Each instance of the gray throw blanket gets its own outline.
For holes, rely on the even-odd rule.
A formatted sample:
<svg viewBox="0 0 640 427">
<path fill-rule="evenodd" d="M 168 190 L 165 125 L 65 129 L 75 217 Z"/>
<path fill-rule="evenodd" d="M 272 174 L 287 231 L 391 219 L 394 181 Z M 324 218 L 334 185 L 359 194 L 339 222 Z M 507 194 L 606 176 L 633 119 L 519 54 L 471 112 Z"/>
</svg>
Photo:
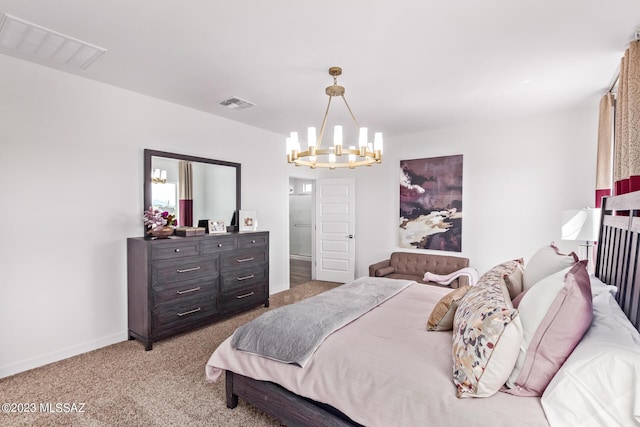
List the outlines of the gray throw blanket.
<svg viewBox="0 0 640 427">
<path fill-rule="evenodd" d="M 304 367 L 318 347 L 330 334 L 361 316 L 393 296 L 414 282 L 410 281 L 375 277 L 363 277 L 305 300 L 267 312 L 250 322 L 238 328 L 233 334 L 231 345 L 234 349 L 254 353 L 280 362 L 296 364 Z"/>
</svg>

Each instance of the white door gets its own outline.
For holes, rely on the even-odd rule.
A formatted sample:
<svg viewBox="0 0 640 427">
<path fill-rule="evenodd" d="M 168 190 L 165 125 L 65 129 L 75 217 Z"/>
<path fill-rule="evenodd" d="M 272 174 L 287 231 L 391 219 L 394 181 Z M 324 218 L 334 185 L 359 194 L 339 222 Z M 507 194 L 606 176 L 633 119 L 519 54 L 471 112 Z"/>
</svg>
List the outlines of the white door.
<svg viewBox="0 0 640 427">
<path fill-rule="evenodd" d="M 335 179 L 317 179 L 316 184 L 316 200 L 315 279 L 319 280 L 346 283 L 355 279 L 355 182 L 353 178 L 337 178 Z"/>
</svg>

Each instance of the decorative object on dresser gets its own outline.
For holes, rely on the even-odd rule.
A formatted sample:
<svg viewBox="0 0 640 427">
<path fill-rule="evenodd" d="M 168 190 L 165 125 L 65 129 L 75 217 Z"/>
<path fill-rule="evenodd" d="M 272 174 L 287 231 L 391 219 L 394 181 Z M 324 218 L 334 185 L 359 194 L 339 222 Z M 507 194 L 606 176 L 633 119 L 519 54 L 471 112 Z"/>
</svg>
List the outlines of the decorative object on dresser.
<svg viewBox="0 0 640 427">
<path fill-rule="evenodd" d="M 209 220 L 208 227 L 209 234 L 210 233 L 226 233 L 226 228 L 223 220 Z"/>
<path fill-rule="evenodd" d="M 144 223 L 148 229 L 147 233 L 156 238 L 167 238 L 175 233 L 174 227 L 176 224 L 175 216 L 166 211 L 161 211 L 151 206 L 144 213 Z"/>
<path fill-rule="evenodd" d="M 154 341 L 208 324 L 225 316 L 243 311 L 262 304 L 269 306 L 269 233 L 265 231 L 187 237 L 174 237 L 170 239 L 154 240 L 141 237 L 127 239 L 128 273 L 128 317 L 129 339 L 139 339 L 144 345 L 146 350 L 151 350 Z"/>
<path fill-rule="evenodd" d="M 178 236 L 184 237 L 188 237 L 204 235 L 206 230 L 205 228 L 199 227 L 177 227 L 175 230 L 175 234 Z"/>
<path fill-rule="evenodd" d="M 257 226 L 257 215 L 256 211 L 252 210 L 240 210 L 239 230 L 242 231 L 251 231 L 256 230 Z"/>
</svg>

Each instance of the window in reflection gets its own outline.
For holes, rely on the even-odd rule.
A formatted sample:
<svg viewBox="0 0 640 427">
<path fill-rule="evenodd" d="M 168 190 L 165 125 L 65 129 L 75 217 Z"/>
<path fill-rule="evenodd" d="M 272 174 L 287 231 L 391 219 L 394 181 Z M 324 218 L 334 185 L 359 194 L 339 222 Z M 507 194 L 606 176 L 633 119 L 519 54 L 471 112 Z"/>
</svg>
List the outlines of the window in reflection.
<svg viewBox="0 0 640 427">
<path fill-rule="evenodd" d="M 176 202 L 177 198 L 177 186 L 175 182 L 169 182 L 165 183 L 154 183 L 152 192 L 153 198 L 152 203 L 153 207 L 162 211 L 166 211 L 173 215 L 177 215 L 176 210 L 177 206 Z"/>
</svg>

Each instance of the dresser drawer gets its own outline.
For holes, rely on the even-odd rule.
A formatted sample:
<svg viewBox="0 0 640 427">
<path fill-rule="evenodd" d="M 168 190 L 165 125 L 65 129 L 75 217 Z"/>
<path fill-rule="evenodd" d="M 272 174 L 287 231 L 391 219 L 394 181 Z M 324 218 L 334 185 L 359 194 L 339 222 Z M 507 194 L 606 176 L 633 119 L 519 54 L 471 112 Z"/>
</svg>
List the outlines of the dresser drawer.
<svg viewBox="0 0 640 427">
<path fill-rule="evenodd" d="M 267 261 L 267 253 L 266 249 L 257 248 L 255 249 L 249 249 L 221 255 L 220 266 L 220 270 L 223 271 L 246 268 L 253 266 L 262 264 Z"/>
<path fill-rule="evenodd" d="M 201 254 L 217 253 L 236 249 L 236 240 L 234 235 L 230 235 L 228 236 L 221 236 L 209 237 L 201 240 L 201 244 L 200 248 Z"/>
<path fill-rule="evenodd" d="M 237 238 L 237 243 L 238 249 L 242 249 L 254 247 L 266 247 L 268 244 L 268 234 L 248 234 L 246 235 L 239 235 Z"/>
<path fill-rule="evenodd" d="M 154 337 L 170 334 L 195 322 L 206 319 L 213 316 L 218 312 L 217 305 L 217 297 L 213 295 L 205 295 L 195 298 L 190 298 L 174 303 L 159 304 L 152 312 L 152 317 L 153 333 Z"/>
<path fill-rule="evenodd" d="M 221 274 L 221 285 L 220 287 L 221 293 L 235 292 L 236 289 L 245 288 L 249 286 L 253 286 L 259 283 L 263 283 L 266 278 L 266 270 L 262 264 L 251 268 L 229 271 Z"/>
<path fill-rule="evenodd" d="M 155 306 L 162 303 L 182 300 L 205 294 L 216 295 L 218 292 L 218 275 L 167 284 L 166 286 L 157 286 L 153 288 L 153 301 Z"/>
<path fill-rule="evenodd" d="M 153 261 L 158 260 L 163 260 L 189 257 L 199 255 L 199 241 L 190 241 L 186 239 L 175 240 L 171 239 L 167 239 L 167 241 L 155 244 L 151 246 L 151 258 Z"/>
<path fill-rule="evenodd" d="M 152 273 L 152 286 L 155 287 L 175 282 L 203 277 L 217 275 L 217 259 L 210 256 L 202 256 L 166 261 L 154 262 L 151 267 Z"/>
<path fill-rule="evenodd" d="M 268 298 L 265 283 L 254 286 L 235 290 L 233 293 L 226 294 L 219 296 L 220 300 L 221 306 L 225 312 L 230 312 L 249 306 L 253 306 L 265 302 Z"/>
</svg>

